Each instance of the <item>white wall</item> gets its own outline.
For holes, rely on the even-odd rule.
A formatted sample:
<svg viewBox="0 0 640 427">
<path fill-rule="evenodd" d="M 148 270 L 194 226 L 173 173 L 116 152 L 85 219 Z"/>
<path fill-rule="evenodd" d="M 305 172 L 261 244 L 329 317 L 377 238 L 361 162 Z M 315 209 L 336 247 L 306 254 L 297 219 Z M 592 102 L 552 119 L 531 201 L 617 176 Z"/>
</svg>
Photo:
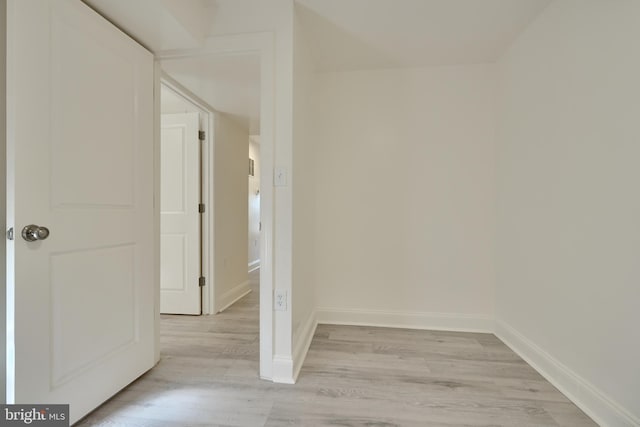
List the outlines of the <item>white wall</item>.
<svg viewBox="0 0 640 427">
<path fill-rule="evenodd" d="M 249 142 L 249 158 L 254 160 L 254 176 L 248 176 L 248 270 L 251 271 L 260 267 L 260 196 L 259 192 L 260 188 L 260 157 L 259 136 L 251 136 Z"/>
<path fill-rule="evenodd" d="M 316 289 L 320 322 L 359 323 L 438 328 L 491 330 L 494 305 L 494 253 L 495 187 L 493 94 L 495 69 L 491 66 L 475 66 L 371 71 L 319 74 L 316 84 L 318 134 L 315 155 L 317 195 L 315 208 L 316 224 Z"/>
<path fill-rule="evenodd" d="M 316 134 L 315 122 L 317 117 L 314 107 L 315 98 L 313 65 L 304 33 L 295 17 L 294 23 L 293 102 L 293 172 L 292 176 L 293 196 L 293 267 L 292 304 L 294 376 L 298 374 L 315 329 L 315 296 L 314 289 L 316 284 L 315 267 L 315 230 L 316 216 L 315 207 L 316 187 L 314 158 L 315 154 Z"/>
<path fill-rule="evenodd" d="M 497 311 L 499 335 L 532 361 L 603 426 L 640 425 L 640 199 L 639 194 L 640 172 L 640 1 L 557 0 L 520 37 L 501 61 L 501 90 L 498 171 L 498 250 Z"/>
<path fill-rule="evenodd" d="M 214 185 L 215 247 L 214 254 L 215 296 L 216 312 L 224 308 L 249 290 L 248 282 L 247 259 L 248 255 L 247 248 L 248 198 L 247 185 L 248 131 L 223 114 L 217 113 L 215 117 L 215 148 Z"/>
</svg>

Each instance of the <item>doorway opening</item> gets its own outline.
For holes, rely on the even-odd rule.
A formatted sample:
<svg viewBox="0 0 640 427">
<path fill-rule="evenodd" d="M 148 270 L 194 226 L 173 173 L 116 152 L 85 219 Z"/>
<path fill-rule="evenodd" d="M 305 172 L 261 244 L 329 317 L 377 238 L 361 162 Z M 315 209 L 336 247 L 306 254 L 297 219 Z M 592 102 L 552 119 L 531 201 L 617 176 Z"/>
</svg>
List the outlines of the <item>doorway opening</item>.
<svg viewBox="0 0 640 427">
<path fill-rule="evenodd" d="M 272 379 L 273 357 L 273 186 L 263 184 L 271 181 L 273 176 L 274 114 L 274 50 L 272 34 L 266 33 L 212 39 L 208 46 L 201 49 L 172 51 L 156 54 L 158 66 L 166 76 L 212 108 L 211 133 L 214 139 L 210 146 L 211 174 L 208 183 L 215 182 L 209 190 L 210 202 L 210 249 L 208 259 L 212 286 L 205 286 L 204 307 L 208 302 L 210 315 L 216 313 L 242 298 L 253 286 L 259 295 L 257 310 L 259 314 L 259 372 L 262 379 Z M 259 194 L 258 240 L 260 267 L 249 274 L 249 259 L 247 162 L 249 158 L 249 135 L 260 135 L 259 177 L 260 183 L 255 191 Z M 243 148 L 240 184 L 238 192 L 226 199 L 218 187 L 218 173 L 229 167 L 225 154 L 230 151 L 229 140 L 242 140 Z M 242 197 L 244 209 L 236 214 L 226 215 L 219 211 L 237 196 Z M 258 100 L 252 104 L 252 110 L 243 115 L 232 111 L 253 95 Z M 227 233 L 240 219 L 245 235 L 240 239 L 228 239 Z M 244 280 L 238 280 L 227 274 L 231 269 L 242 273 Z M 219 105 L 219 99 L 231 100 L 231 104 Z M 247 85 L 248 72 L 254 81 Z M 238 64 L 250 64 L 250 67 L 238 68 Z"/>
<path fill-rule="evenodd" d="M 260 139 L 260 135 L 250 135 L 249 140 L 249 163 L 248 186 L 248 270 L 251 280 L 253 276 L 259 275 L 260 263 L 260 233 L 261 229 L 260 216 Z"/>
<path fill-rule="evenodd" d="M 175 82 L 166 77 L 162 80 L 160 94 L 161 119 L 160 158 L 160 312 L 164 314 L 175 314 L 198 315 L 211 313 L 208 294 L 213 281 L 209 279 L 210 286 L 206 289 L 207 277 L 209 270 L 208 255 L 211 237 L 208 226 L 210 213 L 206 209 L 209 199 L 207 190 L 211 166 L 207 159 L 207 140 L 211 135 L 209 123 L 213 112 L 200 101 L 191 96 Z"/>
</svg>

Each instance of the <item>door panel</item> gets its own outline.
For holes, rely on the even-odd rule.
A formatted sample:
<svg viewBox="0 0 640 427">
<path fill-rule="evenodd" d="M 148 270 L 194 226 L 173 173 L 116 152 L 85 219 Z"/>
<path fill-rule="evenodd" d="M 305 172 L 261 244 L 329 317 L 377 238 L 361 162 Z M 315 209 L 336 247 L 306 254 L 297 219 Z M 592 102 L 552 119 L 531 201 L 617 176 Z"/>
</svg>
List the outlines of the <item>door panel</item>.
<svg viewBox="0 0 640 427">
<path fill-rule="evenodd" d="M 52 370 L 51 375 L 53 387 L 56 387 L 97 364 L 114 351 L 133 344 L 138 337 L 136 320 L 138 316 L 135 298 L 135 284 L 133 280 L 135 269 L 135 245 L 125 245 L 118 247 L 79 251 L 68 253 L 51 255 L 51 287 L 52 291 L 51 312 Z M 109 328 L 103 328 L 98 335 L 94 329 L 95 324 L 91 322 L 78 322 L 78 319 L 90 319 L 95 317 L 109 320 Z M 75 286 L 77 276 L 93 278 L 81 287 Z M 101 304 L 87 304 L 87 301 L 99 301 Z"/>
<path fill-rule="evenodd" d="M 184 114 L 164 114 L 162 118 L 161 149 L 161 312 L 177 314 L 201 314 L 201 292 L 198 282 L 200 274 L 201 257 L 200 248 L 201 237 L 198 207 L 200 200 L 200 142 L 198 138 L 199 113 L 186 113 Z"/>
<path fill-rule="evenodd" d="M 98 37 L 83 33 L 83 29 L 75 25 L 60 11 L 53 9 L 51 34 L 51 83 L 52 97 L 50 105 L 64 107 L 51 109 L 52 176 L 52 192 L 54 206 L 70 206 L 90 208 L 95 206 L 132 208 L 135 188 L 134 175 L 134 147 L 132 141 L 136 139 L 135 102 L 131 95 L 135 93 L 135 64 L 130 61 L 125 51 L 119 52 Z M 86 114 L 85 107 L 92 104 L 92 114 Z M 84 60 L 78 62 L 76 57 L 81 52 Z"/>
<path fill-rule="evenodd" d="M 7 401 L 19 403 L 70 403 L 72 424 L 154 365 L 154 311 L 153 156 L 153 56 L 78 0 L 8 0 L 8 102 L 12 111 L 8 118 L 8 222 L 15 230 L 15 239 L 8 242 L 8 308 L 9 316 L 7 386 Z M 48 227 L 52 234 L 45 240 L 26 242 L 19 231 L 30 223 Z"/>
</svg>

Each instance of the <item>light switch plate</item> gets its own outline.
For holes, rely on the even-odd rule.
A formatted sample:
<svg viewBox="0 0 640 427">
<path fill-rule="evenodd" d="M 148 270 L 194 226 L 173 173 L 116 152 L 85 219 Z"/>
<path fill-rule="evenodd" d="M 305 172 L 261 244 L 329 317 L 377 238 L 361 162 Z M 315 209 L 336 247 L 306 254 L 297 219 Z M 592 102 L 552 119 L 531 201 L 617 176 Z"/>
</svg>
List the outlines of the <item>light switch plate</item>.
<svg viewBox="0 0 640 427">
<path fill-rule="evenodd" d="M 278 187 L 282 187 L 287 185 L 287 169 L 283 167 L 276 167 L 274 171 L 274 186 Z"/>
</svg>

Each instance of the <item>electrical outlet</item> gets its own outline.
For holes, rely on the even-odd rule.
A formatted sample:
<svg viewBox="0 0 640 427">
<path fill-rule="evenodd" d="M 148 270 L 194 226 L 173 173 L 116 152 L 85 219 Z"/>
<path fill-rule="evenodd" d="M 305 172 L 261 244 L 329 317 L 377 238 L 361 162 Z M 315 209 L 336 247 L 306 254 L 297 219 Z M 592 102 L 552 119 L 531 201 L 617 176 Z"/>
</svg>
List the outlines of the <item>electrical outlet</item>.
<svg viewBox="0 0 640 427">
<path fill-rule="evenodd" d="M 274 292 L 274 307 L 275 311 L 286 311 L 287 309 L 287 294 L 286 290 L 280 290 L 276 289 Z"/>
<path fill-rule="evenodd" d="M 274 173 L 274 186 L 278 187 L 282 187 L 287 186 L 287 169 L 283 167 L 276 167 Z"/>
</svg>

